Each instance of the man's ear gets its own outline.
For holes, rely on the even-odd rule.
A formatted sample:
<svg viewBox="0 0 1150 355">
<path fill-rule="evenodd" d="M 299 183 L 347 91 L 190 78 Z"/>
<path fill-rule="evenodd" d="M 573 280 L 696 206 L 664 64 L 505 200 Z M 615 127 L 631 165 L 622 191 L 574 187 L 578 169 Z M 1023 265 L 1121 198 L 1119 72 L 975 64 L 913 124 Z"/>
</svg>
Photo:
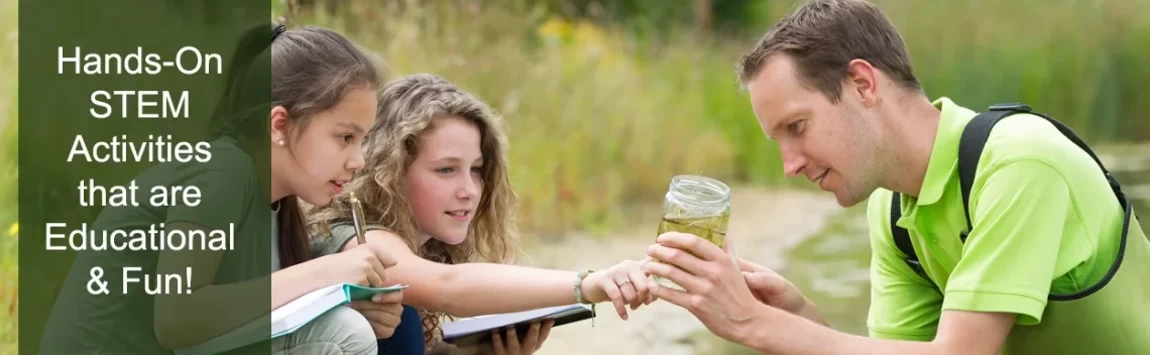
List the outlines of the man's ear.
<svg viewBox="0 0 1150 355">
<path fill-rule="evenodd" d="M 877 106 L 880 100 L 878 88 L 879 71 L 867 61 L 860 59 L 854 59 L 848 63 L 847 71 L 844 85 L 846 90 L 844 90 L 844 96 L 850 95 L 850 97 L 857 98 L 864 107 L 869 109 Z"/>
</svg>

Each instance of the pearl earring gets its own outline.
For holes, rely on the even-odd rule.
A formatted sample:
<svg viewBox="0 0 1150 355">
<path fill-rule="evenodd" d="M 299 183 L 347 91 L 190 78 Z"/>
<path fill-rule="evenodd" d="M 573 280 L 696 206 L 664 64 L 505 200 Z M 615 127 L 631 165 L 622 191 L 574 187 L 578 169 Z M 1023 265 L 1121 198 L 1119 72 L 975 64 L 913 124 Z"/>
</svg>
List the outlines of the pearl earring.
<svg viewBox="0 0 1150 355">
<path fill-rule="evenodd" d="M 278 145 L 283 146 L 285 143 L 283 139 L 278 139 L 277 141 Z"/>
</svg>

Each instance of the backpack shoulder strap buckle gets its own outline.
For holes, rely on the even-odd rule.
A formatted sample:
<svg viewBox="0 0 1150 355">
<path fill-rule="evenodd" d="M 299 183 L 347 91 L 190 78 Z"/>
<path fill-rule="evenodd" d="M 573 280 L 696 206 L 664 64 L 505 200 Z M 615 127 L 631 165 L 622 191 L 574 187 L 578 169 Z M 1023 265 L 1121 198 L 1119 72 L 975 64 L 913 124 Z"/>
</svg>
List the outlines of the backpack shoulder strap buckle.
<svg viewBox="0 0 1150 355">
<path fill-rule="evenodd" d="M 1032 108 L 1026 104 L 1020 103 L 1000 103 L 989 106 L 989 111 L 1007 111 L 1028 112 L 1032 112 Z"/>
</svg>

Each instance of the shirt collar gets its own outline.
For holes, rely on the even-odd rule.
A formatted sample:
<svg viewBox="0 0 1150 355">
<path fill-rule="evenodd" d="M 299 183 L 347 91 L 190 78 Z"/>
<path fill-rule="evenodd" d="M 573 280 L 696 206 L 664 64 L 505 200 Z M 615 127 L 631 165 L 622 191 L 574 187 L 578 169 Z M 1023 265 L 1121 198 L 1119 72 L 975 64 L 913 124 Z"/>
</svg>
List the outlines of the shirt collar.
<svg viewBox="0 0 1150 355">
<path fill-rule="evenodd" d="M 920 192 L 916 200 L 916 205 L 929 205 L 938 201 L 941 197 L 947 184 L 957 168 L 958 156 L 958 146 L 963 130 L 967 124 L 977 113 L 956 104 L 947 97 L 942 97 L 931 103 L 941 111 L 937 132 Z"/>
</svg>

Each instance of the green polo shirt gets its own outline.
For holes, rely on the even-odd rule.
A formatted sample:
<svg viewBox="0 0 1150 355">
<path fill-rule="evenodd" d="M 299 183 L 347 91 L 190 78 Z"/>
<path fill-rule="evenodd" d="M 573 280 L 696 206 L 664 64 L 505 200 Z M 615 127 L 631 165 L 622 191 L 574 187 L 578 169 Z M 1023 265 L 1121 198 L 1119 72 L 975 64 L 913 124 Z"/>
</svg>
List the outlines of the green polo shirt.
<svg viewBox="0 0 1150 355">
<path fill-rule="evenodd" d="M 964 126 L 977 114 L 943 97 L 933 103 L 941 112 L 939 126 L 920 193 L 915 197 L 902 195 L 902 217 L 896 223 L 907 230 L 924 270 L 943 292 L 939 294 L 928 281 L 911 270 L 891 237 L 889 212 L 891 192 L 882 188 L 870 196 L 867 211 L 872 255 L 870 276 L 872 286 L 868 325 L 872 337 L 927 341 L 934 338 L 942 311 L 953 310 L 1017 313 L 1020 326 L 1041 323 L 1049 294 L 1068 294 L 1088 288 L 1106 274 L 1116 255 L 1121 234 L 1122 211 L 1095 161 L 1040 116 L 1018 114 L 1005 118 L 993 128 L 980 159 L 970 198 L 972 230 L 964 245 L 958 235 L 967 228 L 957 170 L 958 145 Z"/>
</svg>

